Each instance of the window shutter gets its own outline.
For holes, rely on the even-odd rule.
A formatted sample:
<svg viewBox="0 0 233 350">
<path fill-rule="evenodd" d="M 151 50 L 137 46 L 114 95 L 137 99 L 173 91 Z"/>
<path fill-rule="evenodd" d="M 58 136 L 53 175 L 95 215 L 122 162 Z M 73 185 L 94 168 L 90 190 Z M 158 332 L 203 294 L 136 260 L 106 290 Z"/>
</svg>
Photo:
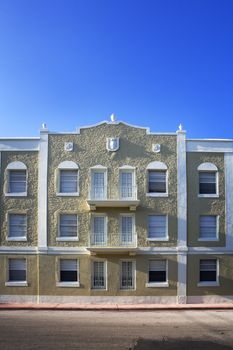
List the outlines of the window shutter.
<svg viewBox="0 0 233 350">
<path fill-rule="evenodd" d="M 150 260 L 149 263 L 149 271 L 166 271 L 166 260 Z"/>
<path fill-rule="evenodd" d="M 77 260 L 75 259 L 61 259 L 60 262 L 60 270 L 63 271 L 77 271 Z"/>
<path fill-rule="evenodd" d="M 216 216 L 200 216 L 200 238 L 216 238 L 217 230 L 217 220 Z"/>
<path fill-rule="evenodd" d="M 216 271 L 217 262 L 216 259 L 203 259 L 201 260 L 200 261 L 200 270 L 203 271 Z"/>
<path fill-rule="evenodd" d="M 166 227 L 167 221 L 166 215 L 150 215 L 149 218 L 149 238 L 162 238 L 166 237 L 166 233 L 167 229 Z"/>
<path fill-rule="evenodd" d="M 26 259 L 9 259 L 9 269 L 13 271 L 20 270 L 26 270 Z"/>
</svg>

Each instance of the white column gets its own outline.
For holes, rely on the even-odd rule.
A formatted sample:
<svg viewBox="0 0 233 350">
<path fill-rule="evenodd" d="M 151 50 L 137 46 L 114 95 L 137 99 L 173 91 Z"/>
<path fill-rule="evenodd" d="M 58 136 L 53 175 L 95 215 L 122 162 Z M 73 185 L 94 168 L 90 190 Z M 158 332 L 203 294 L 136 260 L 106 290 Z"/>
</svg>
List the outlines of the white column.
<svg viewBox="0 0 233 350">
<path fill-rule="evenodd" d="M 186 157 L 186 132 L 182 130 L 182 126 L 177 132 L 177 213 L 178 227 L 177 258 L 178 270 L 177 293 L 177 303 L 186 303 L 187 297 L 187 250 L 188 252 L 187 243 L 187 192 Z"/>
<path fill-rule="evenodd" d="M 48 174 L 48 130 L 44 124 L 40 132 L 40 136 L 39 159 L 39 163 L 38 196 L 38 250 L 41 251 L 47 250 L 47 188 L 48 180 L 47 182 Z"/>
<path fill-rule="evenodd" d="M 225 204 L 226 228 L 226 248 L 230 250 L 233 250 L 233 153 L 225 153 L 224 155 L 225 171 Z"/>
</svg>

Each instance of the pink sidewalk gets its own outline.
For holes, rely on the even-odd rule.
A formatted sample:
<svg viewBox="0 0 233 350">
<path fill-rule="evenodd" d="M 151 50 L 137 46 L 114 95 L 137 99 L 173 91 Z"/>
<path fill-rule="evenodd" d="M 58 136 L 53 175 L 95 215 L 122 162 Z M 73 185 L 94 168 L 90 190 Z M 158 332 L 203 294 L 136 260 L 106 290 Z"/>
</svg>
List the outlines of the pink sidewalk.
<svg viewBox="0 0 233 350">
<path fill-rule="evenodd" d="M 63 304 L 57 304 L 43 303 L 39 304 L 31 303 L 2 303 L 0 306 L 0 310 L 78 310 L 82 311 L 89 310 L 107 310 L 111 311 L 124 310 L 138 311 L 142 310 L 146 310 L 150 311 L 155 310 L 212 310 L 220 309 L 229 310 L 233 310 L 233 303 L 215 304 L 153 304 L 73 304 L 69 303 Z"/>
</svg>

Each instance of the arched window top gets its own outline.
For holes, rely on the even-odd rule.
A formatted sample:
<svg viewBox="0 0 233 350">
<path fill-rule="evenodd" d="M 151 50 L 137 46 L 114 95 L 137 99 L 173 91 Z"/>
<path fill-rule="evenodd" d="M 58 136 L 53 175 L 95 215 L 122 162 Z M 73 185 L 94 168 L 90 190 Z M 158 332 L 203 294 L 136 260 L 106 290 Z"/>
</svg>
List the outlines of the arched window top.
<svg viewBox="0 0 233 350">
<path fill-rule="evenodd" d="M 205 163 L 200 164 L 197 169 L 199 171 L 218 171 L 218 168 L 214 164 L 209 162 L 205 162 Z"/>
<path fill-rule="evenodd" d="M 118 168 L 121 170 L 134 170 L 135 168 L 135 167 L 128 165 L 124 165 Z"/>
<path fill-rule="evenodd" d="M 79 169 L 78 163 L 77 165 L 75 162 L 71 161 L 64 161 L 60 163 L 58 167 L 60 169 Z"/>
<path fill-rule="evenodd" d="M 167 167 L 165 163 L 159 161 L 155 161 L 153 162 L 152 162 L 148 164 L 146 169 L 149 170 L 167 170 Z"/>
<path fill-rule="evenodd" d="M 104 166 L 103 166 L 99 164 L 100 165 L 96 165 L 90 168 L 94 170 L 96 169 L 97 170 L 105 170 L 108 168 Z"/>
<path fill-rule="evenodd" d="M 8 164 L 6 169 L 9 170 L 27 170 L 27 169 L 26 165 L 22 162 L 18 161 L 13 161 L 15 162 L 12 162 Z"/>
</svg>

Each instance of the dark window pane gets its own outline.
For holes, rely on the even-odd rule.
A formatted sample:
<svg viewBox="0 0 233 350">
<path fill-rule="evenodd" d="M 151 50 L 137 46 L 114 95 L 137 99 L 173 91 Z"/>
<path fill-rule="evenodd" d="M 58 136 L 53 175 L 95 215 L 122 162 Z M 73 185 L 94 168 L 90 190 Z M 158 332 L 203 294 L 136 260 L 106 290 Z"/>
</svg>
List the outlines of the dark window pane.
<svg viewBox="0 0 233 350">
<path fill-rule="evenodd" d="M 200 282 L 216 282 L 216 271 L 200 271 Z"/>
<path fill-rule="evenodd" d="M 199 186 L 199 193 L 202 194 L 216 194 L 216 183 L 200 183 Z"/>
<path fill-rule="evenodd" d="M 77 280 L 77 271 L 60 271 L 60 281 L 63 282 L 76 282 Z"/>
<path fill-rule="evenodd" d="M 149 282 L 166 282 L 166 271 L 149 271 Z"/>
<path fill-rule="evenodd" d="M 26 281 L 26 271 L 24 270 L 9 270 L 9 281 Z"/>
</svg>

